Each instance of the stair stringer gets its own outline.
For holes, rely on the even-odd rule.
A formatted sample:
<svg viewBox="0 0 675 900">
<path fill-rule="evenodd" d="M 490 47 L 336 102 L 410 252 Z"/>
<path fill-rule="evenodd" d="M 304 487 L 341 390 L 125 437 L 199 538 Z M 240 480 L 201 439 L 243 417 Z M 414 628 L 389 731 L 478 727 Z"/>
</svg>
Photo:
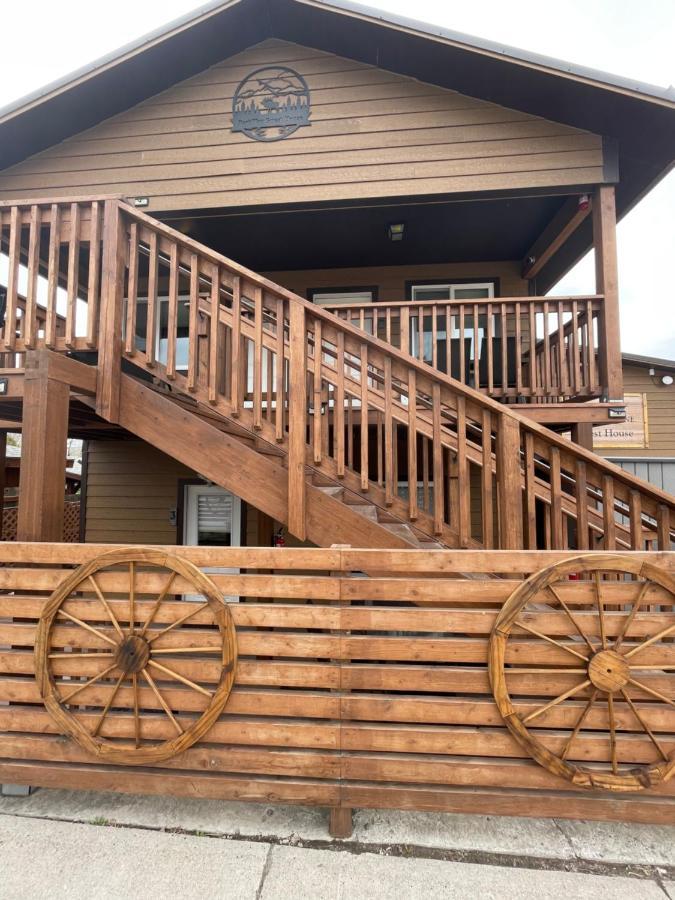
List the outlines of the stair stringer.
<svg viewBox="0 0 675 900">
<path fill-rule="evenodd" d="M 288 471 L 279 457 L 264 456 L 232 435 L 224 432 L 124 373 L 121 377 L 119 424 L 128 431 L 217 484 L 279 521 L 286 523 L 288 519 L 287 484 Z M 334 543 L 347 543 L 357 546 L 388 549 L 410 549 L 412 544 L 387 530 L 383 525 L 366 518 L 308 482 L 306 489 L 306 520 L 308 540 L 320 546 L 329 546 Z"/>
</svg>

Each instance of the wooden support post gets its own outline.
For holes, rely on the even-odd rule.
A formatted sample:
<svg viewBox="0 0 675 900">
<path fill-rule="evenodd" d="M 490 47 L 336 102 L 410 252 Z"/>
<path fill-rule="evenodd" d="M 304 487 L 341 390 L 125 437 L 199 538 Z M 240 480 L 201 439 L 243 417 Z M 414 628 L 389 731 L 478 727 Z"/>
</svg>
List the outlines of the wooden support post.
<svg viewBox="0 0 675 900">
<path fill-rule="evenodd" d="M 306 359 L 307 339 L 304 307 L 299 303 L 291 301 L 289 311 L 289 373 L 288 424 L 289 431 L 288 452 L 288 531 L 303 542 L 306 538 L 306 497 L 305 468 L 307 404 L 306 389 Z"/>
<path fill-rule="evenodd" d="M 349 807 L 330 807 L 329 828 L 330 837 L 341 839 L 347 839 L 352 835 L 353 829 L 353 810 Z"/>
<path fill-rule="evenodd" d="M 27 355 L 24 385 L 22 433 L 22 454 L 20 474 L 17 534 L 18 541 L 62 541 L 63 528 L 69 400 L 70 388 L 65 382 L 49 377 L 49 362 L 48 351 L 29 351 Z"/>
<path fill-rule="evenodd" d="M 615 189 L 613 185 L 602 185 L 597 188 L 593 204 L 593 231 L 596 277 L 596 293 L 604 295 L 600 340 L 600 373 L 606 401 L 623 401 L 623 384 L 620 339 L 620 327 L 616 233 Z"/>
<path fill-rule="evenodd" d="M 520 423 L 506 414 L 501 414 L 497 434 L 497 487 L 499 507 L 500 537 L 500 549 L 523 549 L 523 522 Z"/>
<path fill-rule="evenodd" d="M 101 288 L 98 369 L 98 387 L 96 401 L 96 413 L 109 422 L 118 423 L 119 413 L 122 350 L 122 325 L 125 259 L 125 240 L 124 225 L 119 203 L 114 200 L 106 200 L 104 211 L 103 234 L 103 256 Z M 154 341 L 154 336 L 149 336 L 149 342 Z"/>
<path fill-rule="evenodd" d="M 586 422 L 578 422 L 572 426 L 571 435 L 572 441 L 587 450 L 593 451 L 593 427 L 592 423 Z"/>
</svg>

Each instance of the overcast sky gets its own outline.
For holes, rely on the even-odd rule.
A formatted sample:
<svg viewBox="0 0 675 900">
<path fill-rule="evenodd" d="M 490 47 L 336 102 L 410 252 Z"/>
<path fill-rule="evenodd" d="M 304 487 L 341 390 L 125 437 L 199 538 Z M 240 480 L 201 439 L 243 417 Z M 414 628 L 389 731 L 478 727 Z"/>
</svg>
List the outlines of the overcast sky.
<svg viewBox="0 0 675 900">
<path fill-rule="evenodd" d="M 543 3 L 539 0 L 477 0 L 462 4 L 436 0 L 369 0 L 369 5 L 431 23 L 663 86 L 675 84 L 675 0 L 565 0 L 564 4 Z M 120 0 L 108 5 L 87 0 L 24 0 L 19 4 L 2 3 L 1 106 L 61 76 L 200 5 L 189 0 Z M 665 178 L 618 226 L 623 350 L 675 358 L 675 171 Z M 592 259 L 586 258 L 556 288 L 555 293 L 585 293 L 594 291 Z"/>
</svg>

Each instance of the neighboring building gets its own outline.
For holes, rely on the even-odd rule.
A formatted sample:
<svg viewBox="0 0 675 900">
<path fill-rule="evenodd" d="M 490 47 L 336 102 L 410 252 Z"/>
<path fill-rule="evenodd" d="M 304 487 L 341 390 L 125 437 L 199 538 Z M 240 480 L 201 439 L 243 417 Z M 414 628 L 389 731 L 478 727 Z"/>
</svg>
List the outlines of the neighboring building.
<svg viewBox="0 0 675 900">
<path fill-rule="evenodd" d="M 659 488 L 675 495 L 675 361 L 624 353 L 622 357 L 624 386 L 627 416 L 625 423 L 610 423 L 594 428 L 594 450 L 631 473 L 654 484 Z"/>
</svg>

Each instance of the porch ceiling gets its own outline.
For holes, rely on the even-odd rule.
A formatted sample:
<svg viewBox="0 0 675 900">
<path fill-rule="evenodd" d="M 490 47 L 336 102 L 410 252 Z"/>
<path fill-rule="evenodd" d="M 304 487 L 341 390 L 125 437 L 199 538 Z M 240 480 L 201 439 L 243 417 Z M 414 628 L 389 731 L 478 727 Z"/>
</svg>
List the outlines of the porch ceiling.
<svg viewBox="0 0 675 900">
<path fill-rule="evenodd" d="M 414 203 L 357 207 L 269 210 L 263 213 L 190 215 L 169 220 L 171 225 L 255 271 L 279 271 L 284 270 L 510 260 L 520 260 L 565 200 L 565 197 L 543 196 L 514 199 L 472 200 L 460 202 Z M 392 242 L 388 237 L 388 224 L 405 222 L 404 241 Z"/>
</svg>

